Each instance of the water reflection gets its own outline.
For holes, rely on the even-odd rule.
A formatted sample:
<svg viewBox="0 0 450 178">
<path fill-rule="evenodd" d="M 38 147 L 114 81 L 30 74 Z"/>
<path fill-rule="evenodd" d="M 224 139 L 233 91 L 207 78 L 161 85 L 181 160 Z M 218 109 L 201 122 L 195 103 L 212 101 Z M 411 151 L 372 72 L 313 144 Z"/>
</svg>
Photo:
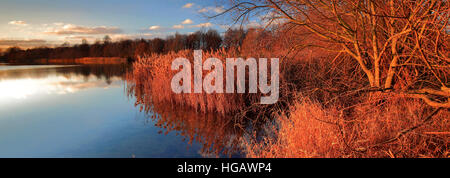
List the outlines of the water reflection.
<svg viewBox="0 0 450 178">
<path fill-rule="evenodd" d="M 131 70 L 127 64 L 101 65 L 22 65 L 18 66 L 1 64 L 0 69 L 0 157 L 217 157 L 240 156 L 240 139 L 244 133 L 228 118 L 220 117 L 214 114 L 200 114 L 189 109 L 172 106 L 166 103 L 152 103 L 145 99 L 152 96 L 140 89 L 131 81 L 125 78 L 127 71 Z"/>
<path fill-rule="evenodd" d="M 0 103 L 5 103 L 30 97 L 40 95 L 45 95 L 73 93 L 83 89 L 96 88 L 120 87 L 122 82 L 122 77 L 127 67 L 123 65 L 90 65 L 78 66 L 36 65 L 4 66 L 0 66 Z"/>
<path fill-rule="evenodd" d="M 178 106 L 167 103 L 155 103 L 151 102 L 151 94 L 145 92 L 142 87 L 133 83 L 133 80 L 128 80 L 127 87 L 128 95 L 136 98 L 135 106 L 148 115 L 148 122 L 150 122 L 161 129 L 160 134 L 166 134 L 173 132 L 182 136 L 183 140 L 187 140 L 190 145 L 195 142 L 201 144 L 200 154 L 205 157 L 238 157 L 242 156 L 241 149 L 241 138 L 244 134 L 243 129 L 238 127 L 231 118 L 223 117 L 213 113 L 201 114 L 191 109 Z"/>
</svg>

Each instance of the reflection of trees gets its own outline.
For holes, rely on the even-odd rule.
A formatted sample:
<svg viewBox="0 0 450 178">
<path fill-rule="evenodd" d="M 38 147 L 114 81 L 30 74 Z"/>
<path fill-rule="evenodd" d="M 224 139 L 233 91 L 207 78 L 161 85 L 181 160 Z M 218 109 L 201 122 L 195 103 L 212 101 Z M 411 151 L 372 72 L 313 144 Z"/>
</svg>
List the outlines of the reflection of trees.
<svg viewBox="0 0 450 178">
<path fill-rule="evenodd" d="M 187 140 L 191 145 L 194 141 L 201 144 L 202 148 L 200 151 L 202 155 L 211 155 L 215 156 L 224 155 L 231 156 L 239 153 L 240 147 L 240 138 L 244 135 L 242 129 L 236 127 L 232 119 L 227 117 L 221 117 L 217 114 L 212 113 L 202 114 L 194 111 L 194 110 L 173 105 L 169 103 L 152 103 L 150 94 L 145 92 L 142 86 L 137 85 L 128 79 L 127 91 L 128 97 L 136 97 L 136 101 L 135 106 L 138 107 L 147 114 L 149 119 L 154 122 L 156 126 L 162 129 L 161 133 L 167 134 L 170 132 L 174 132 L 178 135 L 183 136 L 183 140 Z"/>
<path fill-rule="evenodd" d="M 87 80 L 90 76 L 94 76 L 98 79 L 104 80 L 105 82 L 109 84 L 112 82 L 110 78 L 115 77 L 123 78 L 124 74 L 128 67 L 128 64 L 100 64 L 98 65 L 85 65 L 65 67 L 50 67 L 42 68 L 22 69 L 4 70 L 0 70 L 0 79 L 8 79 L 31 78 L 35 79 L 40 78 L 45 78 L 50 76 L 59 75 L 65 76 L 67 78 L 74 76 L 83 76 Z"/>
</svg>

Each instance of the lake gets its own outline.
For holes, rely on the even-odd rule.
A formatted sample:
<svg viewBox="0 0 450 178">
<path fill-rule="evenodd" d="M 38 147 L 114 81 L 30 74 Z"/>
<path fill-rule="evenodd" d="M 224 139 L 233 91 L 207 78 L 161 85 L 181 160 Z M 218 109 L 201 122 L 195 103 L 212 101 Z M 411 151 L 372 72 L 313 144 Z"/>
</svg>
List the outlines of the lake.
<svg viewBox="0 0 450 178">
<path fill-rule="evenodd" d="M 0 157 L 53 158 L 75 157 L 90 158 L 106 157 L 131 158 L 181 158 L 242 156 L 239 150 L 239 138 L 243 136 L 227 119 L 214 116 L 214 114 L 202 115 L 185 108 L 177 108 L 165 103 L 151 103 L 151 111 L 141 108 L 133 94 L 138 91 L 127 86 L 125 75 L 127 71 L 132 69 L 127 64 L 101 65 L 18 65 L 0 64 Z"/>
</svg>

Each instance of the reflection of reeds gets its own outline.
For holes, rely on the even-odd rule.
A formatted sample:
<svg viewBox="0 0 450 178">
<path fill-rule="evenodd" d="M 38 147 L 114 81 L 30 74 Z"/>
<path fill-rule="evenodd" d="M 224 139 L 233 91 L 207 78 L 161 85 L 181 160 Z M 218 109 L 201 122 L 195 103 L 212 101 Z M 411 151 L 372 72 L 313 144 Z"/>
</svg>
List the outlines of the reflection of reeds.
<svg viewBox="0 0 450 178">
<path fill-rule="evenodd" d="M 156 125 L 161 128 L 164 128 L 166 132 L 176 131 L 191 143 L 194 141 L 202 144 L 202 148 L 201 153 L 205 155 L 218 155 L 222 154 L 229 155 L 235 154 L 239 150 L 239 140 L 242 135 L 242 130 L 235 127 L 233 122 L 229 118 L 218 116 L 214 114 L 200 114 L 191 110 L 179 108 L 180 107 L 172 107 L 164 103 L 155 103 L 153 106 L 153 113 L 158 113 L 153 116 Z"/>
<path fill-rule="evenodd" d="M 234 126 L 234 122 L 230 119 L 216 114 L 210 113 L 201 114 L 190 109 L 178 106 L 165 102 L 161 102 L 149 103 L 145 98 L 144 91 L 136 87 L 136 85 L 129 83 L 128 88 L 128 95 L 136 97 L 136 104 L 142 111 L 146 113 L 156 126 L 162 129 L 161 133 L 167 134 L 170 132 L 174 132 L 178 135 L 183 136 L 183 140 L 187 140 L 189 144 L 196 142 L 201 144 L 201 148 L 200 153 L 205 156 L 218 156 L 222 155 L 231 156 L 239 153 L 240 149 L 240 139 L 243 133 L 242 130 Z"/>
</svg>

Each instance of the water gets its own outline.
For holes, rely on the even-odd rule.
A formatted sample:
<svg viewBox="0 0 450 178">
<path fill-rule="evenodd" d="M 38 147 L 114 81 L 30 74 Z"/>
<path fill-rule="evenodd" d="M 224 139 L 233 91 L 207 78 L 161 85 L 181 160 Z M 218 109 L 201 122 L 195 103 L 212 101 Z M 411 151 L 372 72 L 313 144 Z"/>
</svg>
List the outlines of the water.
<svg viewBox="0 0 450 178">
<path fill-rule="evenodd" d="M 126 157 L 136 157 L 165 158 L 225 156 L 221 152 L 237 144 L 236 139 L 240 134 L 232 129 L 228 129 L 230 124 L 213 116 L 203 116 L 180 109 L 175 109 L 161 103 L 155 104 L 152 114 L 141 112 L 139 106 L 135 107 L 135 98 L 128 95 L 124 75 L 129 66 L 124 65 L 16 65 L 0 64 L 0 157 Z M 150 115 L 159 117 L 153 119 Z"/>
</svg>

